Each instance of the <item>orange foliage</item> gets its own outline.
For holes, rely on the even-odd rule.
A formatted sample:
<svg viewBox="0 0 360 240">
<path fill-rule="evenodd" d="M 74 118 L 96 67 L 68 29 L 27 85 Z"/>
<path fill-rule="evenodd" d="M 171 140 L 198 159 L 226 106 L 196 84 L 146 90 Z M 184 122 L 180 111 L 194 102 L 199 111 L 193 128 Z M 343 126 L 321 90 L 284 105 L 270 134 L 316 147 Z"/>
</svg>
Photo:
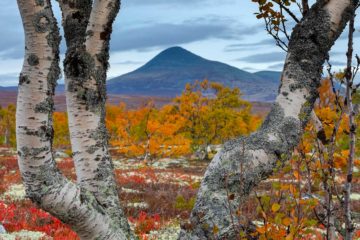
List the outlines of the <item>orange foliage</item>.
<svg viewBox="0 0 360 240">
<path fill-rule="evenodd" d="M 155 108 L 153 103 L 151 102 L 138 109 L 134 110 L 127 109 L 126 105 L 122 103 L 118 106 L 107 106 L 107 112 L 106 123 L 111 137 L 109 142 L 117 148 L 118 153 L 131 157 L 142 156 L 146 159 L 164 157 L 185 155 L 202 145 L 219 144 L 225 141 L 242 135 L 246 135 L 255 130 L 259 125 L 261 121 L 260 117 L 251 115 L 251 105 L 240 98 L 241 94 L 238 88 L 231 89 L 216 83 L 210 83 L 205 81 L 187 85 L 183 94 L 175 99 L 173 103 L 166 105 L 159 109 Z"/>
<path fill-rule="evenodd" d="M 160 110 L 153 107 L 152 103 L 149 104 L 136 110 L 128 110 L 124 104 L 121 104 L 117 109 L 113 106 L 107 108 L 111 112 L 117 112 L 116 117 L 111 118 L 107 118 L 107 125 L 110 130 L 111 138 L 110 143 L 114 146 L 118 147 L 118 152 L 126 155 L 127 156 L 142 156 L 146 155 L 154 157 L 175 156 L 181 155 L 189 153 L 190 147 L 190 141 L 183 136 L 183 134 L 178 133 L 178 129 L 182 126 L 183 119 L 177 114 L 171 113 L 171 106 L 165 106 Z"/>
<path fill-rule="evenodd" d="M 64 149 L 68 148 L 70 145 L 70 136 L 68 126 L 68 118 L 66 113 L 62 112 L 55 112 L 53 115 L 54 127 L 53 125 L 54 131 L 54 136 L 55 134 L 53 145 L 54 143 L 54 147 Z"/>
<path fill-rule="evenodd" d="M 327 193 L 324 185 L 325 183 L 333 189 L 337 189 L 342 194 L 340 189 L 346 176 L 347 160 L 349 153 L 348 146 L 349 120 L 347 115 L 339 110 L 339 106 L 336 101 L 341 102 L 340 107 L 344 108 L 344 99 L 340 96 L 336 96 L 333 92 L 330 80 L 324 79 L 319 89 L 320 96 L 315 105 L 315 112 L 321 122 L 325 132 L 325 138 L 320 144 L 317 140 L 317 133 L 311 120 L 306 128 L 302 140 L 289 163 L 284 165 L 279 161 L 276 169 L 271 191 L 265 195 L 258 197 L 259 205 L 257 209 L 258 215 L 263 224 L 257 227 L 257 232 L 259 239 L 315 239 L 315 235 L 323 239 L 323 234 L 319 230 L 324 227 L 317 217 L 313 214 L 316 212 L 320 213 L 326 211 L 324 206 L 320 204 Z M 343 222 L 342 215 L 342 208 L 339 208 L 333 213 L 337 220 Z M 333 190 L 330 194 L 335 197 L 338 193 Z M 359 183 L 356 179 L 357 173 L 355 173 L 353 181 Z M 335 136 L 335 141 L 332 145 L 331 140 Z M 355 160 L 355 165 L 359 164 L 359 160 Z M 333 150 L 333 155 L 328 154 Z M 334 198 L 335 205 L 337 200 Z M 322 144 L 321 148 L 318 146 Z M 337 236 L 341 239 L 340 235 Z"/>
</svg>

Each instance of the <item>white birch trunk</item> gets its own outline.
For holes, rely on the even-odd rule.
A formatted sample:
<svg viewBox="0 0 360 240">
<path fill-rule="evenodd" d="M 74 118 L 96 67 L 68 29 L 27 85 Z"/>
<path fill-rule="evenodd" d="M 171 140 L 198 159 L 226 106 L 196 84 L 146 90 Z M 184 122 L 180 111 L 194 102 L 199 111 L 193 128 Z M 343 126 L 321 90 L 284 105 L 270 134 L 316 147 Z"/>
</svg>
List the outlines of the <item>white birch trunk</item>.
<svg viewBox="0 0 360 240">
<path fill-rule="evenodd" d="M 60 72 L 59 65 L 59 45 L 60 39 L 57 24 L 52 12 L 50 0 L 41 1 L 35 0 L 17 0 L 19 8 L 22 17 L 25 34 L 25 41 L 26 49 L 23 67 L 20 77 L 16 117 L 16 126 L 18 157 L 19 165 L 26 190 L 27 196 L 40 207 L 71 226 L 82 239 L 127 239 L 121 229 L 115 227 L 111 218 L 105 214 L 103 209 L 89 192 L 80 188 L 63 177 L 57 168 L 53 157 L 52 148 L 53 131 L 52 125 L 53 98 L 55 86 Z"/>
<path fill-rule="evenodd" d="M 108 137 L 105 125 L 106 75 L 108 60 L 110 35 L 112 31 L 112 24 L 120 8 L 120 0 L 95 0 L 93 6 L 89 0 L 81 2 L 72 0 L 73 1 L 60 1 L 63 17 L 63 23 L 68 49 L 66 58 L 64 62 L 67 106 L 72 148 L 78 183 L 80 187 L 90 191 L 119 228 L 124 229 L 128 237 L 133 237 L 126 217 L 120 205 L 116 183 L 113 171 L 113 167 L 108 149 Z"/>
</svg>

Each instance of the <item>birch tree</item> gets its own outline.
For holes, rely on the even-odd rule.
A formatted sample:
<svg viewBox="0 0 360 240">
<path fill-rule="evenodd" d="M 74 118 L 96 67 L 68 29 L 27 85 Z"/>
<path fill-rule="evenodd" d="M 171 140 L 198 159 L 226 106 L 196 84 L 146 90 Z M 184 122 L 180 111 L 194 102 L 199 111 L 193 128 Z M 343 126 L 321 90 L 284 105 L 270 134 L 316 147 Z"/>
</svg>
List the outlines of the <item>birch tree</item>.
<svg viewBox="0 0 360 240">
<path fill-rule="evenodd" d="M 64 62 L 67 108 L 69 119 L 71 142 L 77 177 L 77 183 L 72 182 L 64 177 L 57 168 L 52 149 L 53 134 L 52 121 L 54 88 L 60 73 L 59 62 L 59 50 L 60 36 L 57 22 L 53 14 L 50 0 L 17 0 L 23 23 L 25 35 L 25 56 L 19 83 L 16 118 L 17 149 L 20 169 L 28 197 L 40 207 L 71 226 L 82 239 L 135 239 L 120 205 L 112 164 L 108 149 L 108 139 L 105 124 L 105 104 L 106 96 L 105 85 L 109 54 L 109 44 L 113 22 L 120 8 L 120 0 L 59 0 L 67 49 L 66 58 Z M 314 105 L 321 76 L 322 65 L 331 47 L 345 27 L 358 0 L 318 0 L 311 8 L 307 9 L 304 18 L 297 24 L 290 39 L 278 96 L 272 109 L 259 131 L 245 138 L 241 138 L 226 143 L 224 149 L 214 157 L 205 174 L 190 221 L 182 226 L 179 239 L 235 239 L 238 232 L 233 220 L 233 210 L 238 208 L 254 186 L 271 174 L 275 163 L 278 159 L 287 160 L 293 148 L 297 145 Z M 214 235 L 214 228 L 218 229 Z"/>
<path fill-rule="evenodd" d="M 329 50 L 346 26 L 358 1 L 344 0 L 331 0 L 323 1 L 319 0 L 306 13 L 293 30 L 288 46 L 288 51 L 284 66 L 278 95 L 271 111 L 258 131 L 248 136 L 225 143 L 224 148 L 214 157 L 205 174 L 197 196 L 197 200 L 191 215 L 189 222 L 183 223 L 179 239 L 237 239 L 242 226 L 238 226 L 239 220 L 236 212 L 250 192 L 260 181 L 270 176 L 278 160 L 287 161 L 292 151 L 298 145 L 303 130 L 311 116 L 315 100 L 319 97 L 317 89 L 320 83 L 323 63 L 328 57 Z"/>
<path fill-rule="evenodd" d="M 52 126 L 53 98 L 55 86 L 60 73 L 59 62 L 59 50 L 60 36 L 56 20 L 53 14 L 50 0 L 17 0 L 19 8 L 22 17 L 25 34 L 25 57 L 22 71 L 20 75 L 16 117 L 19 164 L 28 197 L 40 207 L 71 226 L 82 239 L 127 239 L 132 237 L 128 223 L 120 206 L 112 169 L 112 165 L 107 146 L 107 135 L 104 123 L 105 84 L 111 26 L 121 4 L 118 0 L 110 0 L 82 1 L 68 0 L 59 1 L 63 14 L 63 22 L 68 49 L 65 60 L 66 92 L 71 139 L 77 176 L 77 184 L 73 183 L 64 177 L 57 169 L 52 150 L 53 131 Z"/>
</svg>

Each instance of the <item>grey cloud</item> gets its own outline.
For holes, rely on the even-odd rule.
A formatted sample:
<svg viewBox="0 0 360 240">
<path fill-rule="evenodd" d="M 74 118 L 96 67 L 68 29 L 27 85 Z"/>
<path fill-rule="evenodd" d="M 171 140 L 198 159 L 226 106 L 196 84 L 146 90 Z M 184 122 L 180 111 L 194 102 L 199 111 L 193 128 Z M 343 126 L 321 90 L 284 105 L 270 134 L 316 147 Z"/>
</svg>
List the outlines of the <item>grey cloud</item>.
<svg viewBox="0 0 360 240">
<path fill-rule="evenodd" d="M 232 44 L 227 46 L 229 48 L 245 47 L 254 46 L 265 45 L 269 45 L 273 43 L 274 41 L 274 39 L 265 39 L 257 42 L 247 43 Z"/>
<path fill-rule="evenodd" d="M 214 6 L 219 5 L 219 1 L 209 0 L 122 0 L 123 7 L 124 6 L 153 6 L 157 6 L 161 5 L 162 6 L 182 8 L 186 8 L 190 6 L 201 6 L 199 7 Z M 236 0 L 222 0 L 220 5 L 235 4 L 237 0 Z"/>
<path fill-rule="evenodd" d="M 339 38 L 339 40 L 347 40 L 348 38 L 348 33 L 349 31 L 347 27 L 342 33 Z M 353 33 L 353 37 L 355 38 L 359 38 L 360 36 L 360 26 L 355 26 L 355 32 Z"/>
<path fill-rule="evenodd" d="M 202 4 L 211 5 L 218 4 L 215 0 L 215 2 L 211 0 L 123 0 L 123 5 L 135 6 L 144 5 L 166 5 L 171 6 L 175 5 L 179 7 L 186 7 L 190 5 Z M 233 0 L 223 0 L 221 4 L 228 3 L 232 3 L 235 1 Z"/>
<path fill-rule="evenodd" d="M 0 4 L 1 13 L 0 26 L 1 31 L 0 44 L 0 56 L 3 58 L 14 58 L 14 56 L 18 58 L 23 56 L 24 47 L 23 44 L 24 40 L 24 36 L 21 19 L 17 6 L 16 1 L 8 0 L 2 0 Z"/>
<path fill-rule="evenodd" d="M 19 58 L 23 56 L 24 52 L 24 35 L 21 27 L 21 23 L 18 25 L 12 25 L 6 24 L 5 25 L 3 21 L 0 21 L 0 29 L 2 29 L 2 37 L 0 37 L 0 56 L 3 58 Z"/>
<path fill-rule="evenodd" d="M 24 47 L 22 44 L 18 44 L 14 45 L 10 43 L 5 43 L 0 49 L 0 58 L 3 59 L 18 59 L 23 57 L 24 55 Z"/>
<path fill-rule="evenodd" d="M 260 70 L 255 68 L 249 67 L 244 67 L 240 69 L 251 72 L 256 72 Z"/>
<path fill-rule="evenodd" d="M 114 62 L 111 64 L 116 64 L 131 65 L 135 65 L 142 64 L 145 62 L 137 61 L 121 61 L 119 62 Z"/>
<path fill-rule="evenodd" d="M 247 50 L 255 48 L 271 46 L 275 46 L 275 40 L 272 38 L 268 38 L 257 42 L 247 43 L 232 44 L 225 47 L 224 51 L 227 52 L 233 52 Z M 284 40 L 283 38 L 282 40 L 286 42 L 285 38 Z M 255 29 L 257 28 L 252 28 Z"/>
<path fill-rule="evenodd" d="M 203 22 L 187 21 L 181 24 L 175 24 L 163 23 L 150 25 L 128 29 L 114 29 L 113 38 L 114 39 L 111 44 L 111 50 L 116 51 L 122 51 L 135 49 L 141 51 L 142 51 L 156 47 L 160 47 L 178 45 L 212 38 L 225 39 L 240 39 L 244 33 L 250 30 L 245 28 L 241 29 L 233 30 L 232 26 L 226 21 L 217 20 L 219 21 L 213 23 Z"/>
<path fill-rule="evenodd" d="M 346 51 L 344 48 L 344 51 L 331 51 L 329 54 L 332 56 L 346 56 Z"/>
<path fill-rule="evenodd" d="M 282 70 L 284 66 L 284 63 L 275 63 L 277 64 L 273 64 L 267 67 L 268 70 Z M 337 61 L 331 61 L 329 62 L 333 65 L 331 66 L 346 66 L 346 63 L 345 62 Z"/>
<path fill-rule="evenodd" d="M 348 64 L 345 62 L 341 61 L 337 61 L 335 60 L 336 61 L 331 61 L 331 58 L 330 60 L 330 64 L 334 66 L 343 66 L 344 67 Z"/>
<path fill-rule="evenodd" d="M 19 73 L 16 73 L 12 74 L 0 74 L 0 86 L 13 86 L 17 85 L 18 81 L 18 79 Z"/>
<path fill-rule="evenodd" d="M 255 34 L 253 33 L 263 32 L 264 36 L 267 35 L 269 36 L 267 38 L 260 41 L 253 42 L 247 43 L 232 44 L 225 47 L 224 51 L 227 52 L 231 52 L 240 51 L 258 48 L 261 47 L 265 47 L 272 46 L 270 47 L 276 46 L 276 42 L 275 39 L 268 35 L 266 31 L 264 29 L 264 24 L 258 24 L 251 27 L 253 31 L 254 32 L 249 32 L 249 34 Z M 296 22 L 292 20 L 290 20 L 286 22 L 286 28 L 287 30 L 289 35 L 291 34 L 292 30 L 296 24 Z M 288 44 L 288 40 L 283 33 L 283 35 L 280 34 L 280 40 L 287 44 Z"/>
<path fill-rule="evenodd" d="M 256 24 L 258 25 L 249 26 L 240 24 L 236 24 L 234 23 L 234 19 L 230 17 L 223 17 L 225 16 L 220 17 L 217 15 L 210 15 L 212 14 L 200 17 L 187 20 L 183 22 L 183 24 L 188 25 L 201 25 L 218 26 L 222 26 L 226 31 L 218 35 L 219 38 L 228 39 L 233 39 L 237 40 L 241 39 L 250 35 L 256 34 L 262 31 L 262 25 Z"/>
<path fill-rule="evenodd" d="M 284 63 L 276 63 L 278 64 L 274 64 L 267 67 L 269 68 L 266 69 L 271 70 L 282 70 L 284 66 Z"/>
<path fill-rule="evenodd" d="M 286 56 L 286 53 L 284 52 L 272 52 L 268 53 L 265 53 L 252 55 L 237 59 L 235 60 L 237 61 L 241 61 L 251 63 L 264 63 L 275 62 L 284 61 Z"/>
</svg>

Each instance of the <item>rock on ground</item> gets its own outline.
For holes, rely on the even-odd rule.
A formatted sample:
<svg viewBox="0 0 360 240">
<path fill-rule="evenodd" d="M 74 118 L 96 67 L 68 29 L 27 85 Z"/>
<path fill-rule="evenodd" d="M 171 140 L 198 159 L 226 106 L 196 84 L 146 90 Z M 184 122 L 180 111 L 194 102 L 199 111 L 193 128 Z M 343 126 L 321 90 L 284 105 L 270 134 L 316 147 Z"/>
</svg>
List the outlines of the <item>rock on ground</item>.
<svg viewBox="0 0 360 240">
<path fill-rule="evenodd" d="M 50 240 L 51 238 L 46 236 L 46 234 L 41 232 L 36 232 L 24 230 L 22 230 L 22 231 L 10 233 L 0 234 L 0 240 L 14 240 L 18 239 L 35 240 L 40 240 L 38 239 L 46 240 Z"/>
</svg>

